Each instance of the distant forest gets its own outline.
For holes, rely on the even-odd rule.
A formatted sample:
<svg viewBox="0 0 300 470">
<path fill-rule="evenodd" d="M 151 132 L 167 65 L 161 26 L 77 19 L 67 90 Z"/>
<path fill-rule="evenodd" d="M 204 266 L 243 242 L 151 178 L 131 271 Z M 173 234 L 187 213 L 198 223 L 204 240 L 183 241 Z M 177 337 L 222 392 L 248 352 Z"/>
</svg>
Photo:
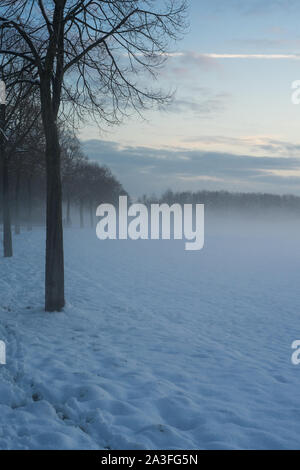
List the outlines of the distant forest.
<svg viewBox="0 0 300 470">
<path fill-rule="evenodd" d="M 145 195 L 138 201 L 148 205 L 155 203 L 166 203 L 170 205 L 175 203 L 184 204 L 204 204 L 206 209 L 212 212 L 232 213 L 237 212 L 244 212 L 263 215 L 269 212 L 277 211 L 297 214 L 300 214 L 300 197 L 293 195 L 280 195 L 265 193 L 251 193 L 220 191 L 210 191 L 202 190 L 195 192 L 186 191 L 182 192 L 175 192 L 168 190 L 160 197 L 152 196 L 150 197 Z"/>
</svg>

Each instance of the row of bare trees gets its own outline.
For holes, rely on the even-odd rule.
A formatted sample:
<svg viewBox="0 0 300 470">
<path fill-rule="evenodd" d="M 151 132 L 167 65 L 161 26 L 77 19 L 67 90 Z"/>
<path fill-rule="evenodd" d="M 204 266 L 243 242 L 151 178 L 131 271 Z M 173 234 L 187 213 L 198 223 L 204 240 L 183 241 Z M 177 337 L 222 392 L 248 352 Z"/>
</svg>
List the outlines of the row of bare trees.
<svg viewBox="0 0 300 470">
<path fill-rule="evenodd" d="M 31 96 L 39 95 L 39 104 L 45 142 L 46 176 L 46 250 L 45 311 L 60 311 L 65 304 L 64 291 L 64 265 L 63 242 L 61 155 L 58 124 L 59 119 L 74 125 L 76 121 L 82 123 L 88 117 L 114 124 L 135 111 L 139 113 L 149 106 L 164 104 L 171 96 L 151 88 L 149 80 L 156 76 L 156 72 L 172 52 L 171 44 L 182 34 L 185 27 L 186 0 L 3 0 L 0 4 L 0 49 L 2 78 L 10 88 L 20 85 L 29 90 Z M 0 136 L 2 160 L 6 160 L 4 139 Z M 0 124 L 3 131 L 7 122 L 1 108 Z M 5 175 L 7 165 L 4 161 L 3 170 Z"/>
<path fill-rule="evenodd" d="M 38 223 L 44 223 L 43 211 L 45 204 L 46 170 L 44 154 L 45 142 L 39 115 L 31 122 L 30 108 L 26 110 L 27 103 L 21 103 L 23 112 L 26 116 L 27 120 L 23 127 L 22 137 L 15 146 L 15 140 L 6 130 L 9 137 L 6 151 L 8 172 L 5 176 L 5 191 L 8 191 L 8 205 L 3 199 L 0 208 L 3 215 L 5 210 L 9 215 L 6 229 L 11 234 L 11 223 L 14 227 L 14 231 L 16 235 L 20 234 L 21 224 L 26 225 L 27 230 L 31 230 L 33 222 Z M 77 208 L 80 216 L 80 226 L 84 228 L 84 213 L 88 213 L 91 227 L 95 226 L 95 214 L 97 205 L 103 202 L 116 203 L 119 195 L 126 194 L 122 186 L 111 173 L 107 167 L 103 167 L 96 163 L 89 161 L 82 151 L 80 142 L 71 130 L 59 125 L 59 132 L 61 155 L 61 162 L 62 182 L 64 209 L 63 219 L 66 226 L 72 226 L 72 214 L 71 209 Z M 4 255 L 8 257 L 13 255 L 12 240 L 10 235 L 9 240 L 9 247 L 6 246 L 8 239 L 4 239 Z M 0 168 L 0 184 L 1 194 L 3 194 L 3 169 Z"/>
<path fill-rule="evenodd" d="M 158 197 L 154 195 L 150 196 L 145 195 L 138 201 L 146 205 L 167 203 L 168 205 L 177 204 L 183 205 L 186 204 L 204 204 L 206 209 L 210 211 L 219 211 L 223 214 L 231 212 L 237 212 L 247 214 L 252 213 L 257 215 L 271 213 L 275 210 L 284 212 L 288 215 L 295 214 L 299 215 L 300 211 L 300 197 L 295 195 L 287 194 L 282 195 L 267 193 L 258 193 L 232 192 L 223 190 L 215 191 L 202 190 L 196 191 L 179 191 L 175 192 L 169 189 Z"/>
</svg>

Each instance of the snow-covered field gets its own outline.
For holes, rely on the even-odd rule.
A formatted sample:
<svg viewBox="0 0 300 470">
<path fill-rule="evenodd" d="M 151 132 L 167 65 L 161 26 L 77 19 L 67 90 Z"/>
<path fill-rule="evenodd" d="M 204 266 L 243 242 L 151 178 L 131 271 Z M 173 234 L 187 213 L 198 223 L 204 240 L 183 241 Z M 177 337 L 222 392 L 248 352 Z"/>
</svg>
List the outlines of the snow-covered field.
<svg viewBox="0 0 300 470">
<path fill-rule="evenodd" d="M 7 343 L 7 365 L 0 366 L 0 449 L 197 449 L 300 448 L 300 368 L 291 364 L 291 341 L 300 338 L 300 225 L 280 221 L 253 226 L 250 220 L 239 225 L 207 223 L 205 247 L 201 252 L 185 252 L 183 241 L 98 241 L 94 230 L 69 229 L 65 231 L 66 288 L 67 307 L 63 313 L 47 314 L 43 313 L 44 231 L 36 228 L 31 234 L 25 232 L 15 239 L 15 255 L 13 259 L 0 259 L 0 339 Z"/>
</svg>

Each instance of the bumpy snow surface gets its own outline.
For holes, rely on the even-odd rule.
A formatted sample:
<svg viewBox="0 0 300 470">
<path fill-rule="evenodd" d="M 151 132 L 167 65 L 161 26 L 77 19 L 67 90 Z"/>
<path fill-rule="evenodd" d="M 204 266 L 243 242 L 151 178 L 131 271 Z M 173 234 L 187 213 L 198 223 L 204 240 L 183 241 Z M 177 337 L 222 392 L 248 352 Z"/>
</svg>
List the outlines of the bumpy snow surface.
<svg viewBox="0 0 300 470">
<path fill-rule="evenodd" d="M 295 224 L 280 221 L 255 227 L 249 222 L 234 227 L 222 223 L 207 228 L 205 247 L 201 252 L 186 252 L 182 241 L 99 241 L 93 230 L 70 229 L 65 231 L 66 290 L 67 305 L 64 313 L 44 314 L 43 307 L 44 251 L 45 233 L 41 228 L 14 238 L 15 254 L 14 259 L 0 259 L 0 339 L 7 344 L 7 365 L 0 365 L 0 449 L 249 449 L 300 448 L 300 367 L 291 363 L 291 343 L 300 337 L 300 233 Z"/>
</svg>

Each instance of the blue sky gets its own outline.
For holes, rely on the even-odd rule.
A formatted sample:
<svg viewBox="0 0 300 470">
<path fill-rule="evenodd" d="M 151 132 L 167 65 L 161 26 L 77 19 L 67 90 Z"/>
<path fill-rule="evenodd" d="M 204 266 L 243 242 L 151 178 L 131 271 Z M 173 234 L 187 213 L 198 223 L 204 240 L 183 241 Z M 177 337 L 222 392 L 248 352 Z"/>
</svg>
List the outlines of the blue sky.
<svg viewBox="0 0 300 470">
<path fill-rule="evenodd" d="M 146 112 L 144 122 L 139 118 L 133 118 L 118 127 L 107 129 L 100 134 L 98 128 L 91 125 L 81 131 L 81 137 L 85 144 L 85 149 L 90 158 L 108 165 L 133 196 L 154 192 L 159 193 L 169 188 L 176 190 L 223 189 L 238 191 L 256 191 L 300 194 L 300 107 L 291 103 L 291 82 L 300 79 L 300 2 L 289 0 L 266 1 L 216 0 L 190 0 L 190 28 L 185 38 L 173 49 L 178 53 L 170 58 L 160 77 L 160 84 L 166 89 L 176 89 L 174 103 L 163 112 Z"/>
</svg>

